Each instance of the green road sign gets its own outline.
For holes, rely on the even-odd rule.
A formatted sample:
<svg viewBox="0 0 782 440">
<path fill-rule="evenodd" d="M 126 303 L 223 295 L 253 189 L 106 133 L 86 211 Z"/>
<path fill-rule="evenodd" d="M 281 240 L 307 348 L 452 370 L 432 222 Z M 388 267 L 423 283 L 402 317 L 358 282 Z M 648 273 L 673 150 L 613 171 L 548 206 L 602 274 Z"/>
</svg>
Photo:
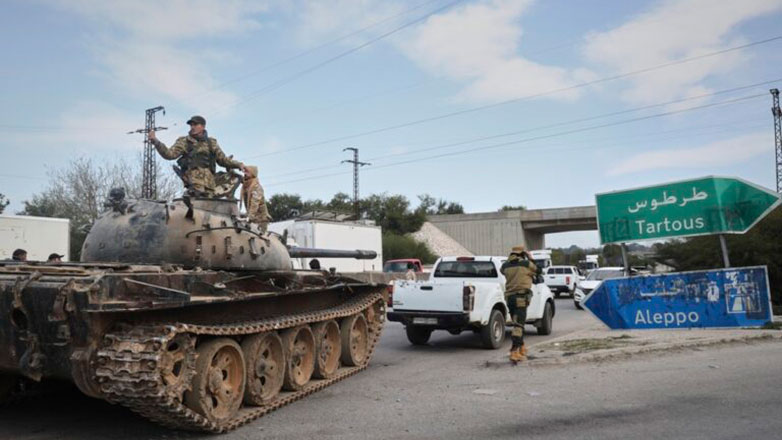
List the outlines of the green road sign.
<svg viewBox="0 0 782 440">
<path fill-rule="evenodd" d="M 602 244 L 674 237 L 727 233 L 744 233 L 780 203 L 780 195 L 770 190 L 737 178 L 731 178 L 711 176 L 692 180 L 675 182 L 648 187 L 605 193 L 596 195 L 598 227 Z"/>
</svg>

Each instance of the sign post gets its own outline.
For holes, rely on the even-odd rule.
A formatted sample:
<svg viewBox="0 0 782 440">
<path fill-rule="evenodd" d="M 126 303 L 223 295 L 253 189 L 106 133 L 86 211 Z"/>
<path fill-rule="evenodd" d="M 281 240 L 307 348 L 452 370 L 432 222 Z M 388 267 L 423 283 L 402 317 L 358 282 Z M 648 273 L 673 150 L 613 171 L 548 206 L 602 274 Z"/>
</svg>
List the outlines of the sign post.
<svg viewBox="0 0 782 440">
<path fill-rule="evenodd" d="M 732 327 L 759 327 L 772 320 L 772 312 L 767 271 L 765 266 L 638 276 L 605 280 L 580 303 L 611 329 L 654 329 L 677 328 Z"/>
<path fill-rule="evenodd" d="M 744 233 L 781 203 L 779 194 L 741 179 L 709 176 L 702 178 L 634 189 L 598 194 L 596 196 L 598 227 L 602 244 L 715 234 Z"/>
<path fill-rule="evenodd" d="M 725 268 L 729 268 L 730 267 L 730 263 L 728 250 L 726 240 L 724 234 L 719 234 L 720 243 L 724 266 Z"/>
</svg>

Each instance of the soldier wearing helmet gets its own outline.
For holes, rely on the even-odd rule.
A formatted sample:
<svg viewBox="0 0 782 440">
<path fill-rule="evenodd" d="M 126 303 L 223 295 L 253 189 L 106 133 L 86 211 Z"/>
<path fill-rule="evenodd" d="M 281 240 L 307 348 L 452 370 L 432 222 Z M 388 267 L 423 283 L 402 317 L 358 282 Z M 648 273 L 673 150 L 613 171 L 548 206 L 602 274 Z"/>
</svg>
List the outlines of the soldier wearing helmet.
<svg viewBox="0 0 782 440">
<path fill-rule="evenodd" d="M 191 126 L 187 136 L 179 137 L 171 148 L 167 148 L 162 142 L 157 139 L 154 130 L 148 133 L 149 140 L 164 159 L 171 160 L 178 159 L 177 163 L 179 166 L 178 173 L 185 183 L 187 188 L 199 196 L 214 197 L 218 183 L 215 181 L 216 165 L 220 165 L 228 169 L 240 169 L 244 167 L 243 163 L 235 160 L 230 156 L 226 156 L 220 147 L 215 138 L 209 137 L 205 128 L 206 120 L 201 116 L 193 116 L 186 123 Z"/>
<path fill-rule="evenodd" d="M 534 278 L 537 273 L 537 267 L 523 246 L 514 246 L 507 260 L 501 267 L 501 273 L 506 277 L 505 290 L 505 296 L 511 318 L 511 336 L 512 344 L 510 354 L 510 361 L 515 363 L 526 359 L 526 348 L 524 344 L 524 326 L 526 321 L 527 309 L 532 297 L 532 287 Z"/>
</svg>

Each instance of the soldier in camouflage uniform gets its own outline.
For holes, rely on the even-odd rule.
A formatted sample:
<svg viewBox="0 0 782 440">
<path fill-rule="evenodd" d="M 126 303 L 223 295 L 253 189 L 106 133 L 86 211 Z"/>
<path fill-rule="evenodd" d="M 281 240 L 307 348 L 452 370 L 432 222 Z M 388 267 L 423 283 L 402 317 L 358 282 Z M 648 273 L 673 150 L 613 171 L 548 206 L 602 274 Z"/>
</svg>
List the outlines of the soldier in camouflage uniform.
<svg viewBox="0 0 782 440">
<path fill-rule="evenodd" d="M 531 300 L 533 280 L 537 273 L 537 267 L 522 246 L 517 246 L 512 248 L 509 258 L 501 267 L 501 273 L 506 277 L 505 296 L 512 322 L 511 338 L 512 344 L 510 354 L 510 360 L 515 363 L 526 359 L 526 348 L 524 344 L 524 327 L 527 315 L 527 308 Z"/>
<path fill-rule="evenodd" d="M 163 158 L 169 160 L 176 159 L 181 171 L 180 175 L 183 179 L 187 188 L 194 191 L 196 195 L 211 197 L 215 196 L 215 189 L 217 185 L 215 178 L 215 163 L 228 169 L 242 169 L 245 165 L 225 155 L 215 139 L 208 136 L 205 126 L 206 122 L 202 116 L 194 116 L 186 122 L 191 126 L 188 136 L 179 137 L 172 147 L 168 148 L 156 138 L 154 131 L 149 132 L 149 139 Z"/>
<path fill-rule="evenodd" d="M 258 170 L 256 166 L 244 166 L 244 178 L 242 187 L 241 198 L 246 209 L 249 221 L 258 224 L 262 232 L 267 232 L 268 224 L 271 220 L 265 200 L 263 189 L 258 180 Z"/>
</svg>

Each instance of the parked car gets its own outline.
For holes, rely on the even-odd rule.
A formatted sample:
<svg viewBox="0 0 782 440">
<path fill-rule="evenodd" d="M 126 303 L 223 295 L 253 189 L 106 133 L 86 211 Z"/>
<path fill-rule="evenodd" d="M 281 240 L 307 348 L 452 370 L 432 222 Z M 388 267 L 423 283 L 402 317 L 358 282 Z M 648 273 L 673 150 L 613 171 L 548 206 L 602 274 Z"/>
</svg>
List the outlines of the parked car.
<svg viewBox="0 0 782 440">
<path fill-rule="evenodd" d="M 569 295 L 573 295 L 580 276 L 578 269 L 574 266 L 551 266 L 544 270 L 545 276 L 544 274 L 545 283 L 555 295 L 556 298 L 562 293 L 566 293 Z"/>
<path fill-rule="evenodd" d="M 387 260 L 384 264 L 383 268 L 383 272 L 389 273 L 392 272 L 400 272 L 402 273 L 407 272 L 409 264 L 412 264 L 414 272 L 419 273 L 423 273 L 423 265 L 419 259 L 394 259 L 392 260 Z"/>
<path fill-rule="evenodd" d="M 500 267 L 507 257 L 477 256 L 473 257 L 444 257 L 438 260 L 429 281 L 416 281 L 396 280 L 392 283 L 389 295 L 388 320 L 405 324 L 407 336 L 411 343 L 417 345 L 427 344 L 433 330 L 445 330 L 455 335 L 465 330 L 472 330 L 480 335 L 485 348 L 499 348 L 504 339 L 506 322 L 510 320 L 504 296 L 505 277 L 500 273 Z M 551 334 L 555 304 L 550 290 L 539 276 L 532 287 L 533 295 L 527 311 L 527 324 L 535 325 L 539 334 Z"/>
<path fill-rule="evenodd" d="M 594 270 L 583 280 L 579 281 L 576 289 L 574 293 L 574 304 L 577 309 L 583 309 L 581 303 L 586 296 L 599 286 L 602 281 L 606 279 L 619 278 L 626 276 L 625 271 L 623 267 L 602 267 Z M 635 274 L 635 270 L 631 270 L 631 275 Z"/>
</svg>

